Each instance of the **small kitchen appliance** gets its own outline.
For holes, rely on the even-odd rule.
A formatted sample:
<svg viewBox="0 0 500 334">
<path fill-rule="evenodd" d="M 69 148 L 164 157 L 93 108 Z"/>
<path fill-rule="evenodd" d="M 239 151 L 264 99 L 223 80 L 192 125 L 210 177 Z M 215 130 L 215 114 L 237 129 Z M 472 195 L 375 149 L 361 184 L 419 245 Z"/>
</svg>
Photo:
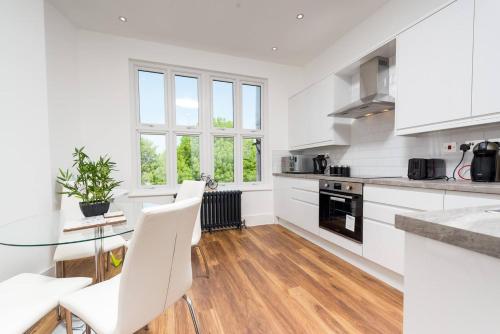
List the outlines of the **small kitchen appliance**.
<svg viewBox="0 0 500 334">
<path fill-rule="evenodd" d="M 426 179 L 427 171 L 427 166 L 426 159 L 420 158 L 413 158 L 408 160 L 408 178 L 414 180 L 421 180 Z"/>
<path fill-rule="evenodd" d="M 289 155 L 291 156 L 281 157 L 281 171 L 284 173 L 314 173 L 314 166 L 313 155 Z"/>
<path fill-rule="evenodd" d="M 409 159 L 408 166 L 408 178 L 413 180 L 436 179 L 441 179 L 446 178 L 446 167 L 444 159 L 431 159 L 413 158 Z"/>
<path fill-rule="evenodd" d="M 473 154 L 474 154 L 471 165 L 471 180 L 477 182 L 496 182 L 500 181 L 500 143 L 484 141 L 475 145 L 473 149 Z"/>
<path fill-rule="evenodd" d="M 314 174 L 324 174 L 328 164 L 327 160 L 325 156 L 326 155 L 317 155 L 314 159 L 313 157 L 314 169 Z"/>
</svg>

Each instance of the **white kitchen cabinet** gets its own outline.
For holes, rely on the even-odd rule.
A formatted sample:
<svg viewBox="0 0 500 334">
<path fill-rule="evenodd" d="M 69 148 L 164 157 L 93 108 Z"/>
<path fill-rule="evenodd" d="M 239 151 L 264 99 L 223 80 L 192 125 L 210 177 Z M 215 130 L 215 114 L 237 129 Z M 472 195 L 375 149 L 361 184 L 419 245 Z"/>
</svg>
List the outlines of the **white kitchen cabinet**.
<svg viewBox="0 0 500 334">
<path fill-rule="evenodd" d="M 280 177 L 274 177 L 274 198 L 275 216 L 285 220 L 303 229 L 316 235 L 319 234 L 319 186 L 318 180 L 309 180 L 296 178 Z"/>
<path fill-rule="evenodd" d="M 458 209 L 462 208 L 484 206 L 497 205 L 500 210 L 500 195 L 484 194 L 465 192 L 447 191 L 444 198 L 444 210 Z"/>
<path fill-rule="evenodd" d="M 289 99 L 289 143 L 290 149 L 297 149 L 320 146 L 331 145 L 345 145 L 349 144 L 350 134 L 350 121 L 335 119 L 327 115 L 334 111 L 334 94 L 335 76 L 331 75 L 326 78 L 312 85 Z"/>
<path fill-rule="evenodd" d="M 405 187 L 378 185 L 369 185 L 364 185 L 364 201 L 367 202 L 378 203 L 403 208 L 424 211 L 442 210 L 443 204 L 444 190 L 422 189 Z"/>
<path fill-rule="evenodd" d="M 293 217 L 290 211 L 290 205 L 291 207 L 290 199 L 291 179 L 282 177 L 274 177 L 273 182 L 274 209 L 275 216 L 282 218 L 288 221 Z"/>
<path fill-rule="evenodd" d="M 476 0 L 475 5 L 474 44 L 473 78 L 472 99 L 472 115 L 476 116 L 496 114 L 500 114 L 500 100 L 498 97 L 498 81 L 500 70 L 500 45 L 498 42 L 498 34 L 500 31 L 500 1 L 496 0 Z"/>
<path fill-rule="evenodd" d="M 399 230 L 392 226 L 387 224 L 364 218 L 363 223 L 363 256 L 368 259 L 402 275 L 404 274 L 404 231 Z"/>
<path fill-rule="evenodd" d="M 441 190 L 421 189 L 414 188 L 379 185 L 373 185 L 369 184 L 364 186 L 363 219 L 363 257 L 393 271 L 402 275 L 404 274 L 404 232 L 394 227 L 395 215 L 400 214 L 424 211 L 442 210 L 445 192 Z"/>
<path fill-rule="evenodd" d="M 473 39 L 474 0 L 458 0 L 449 5 L 400 34 L 397 38 L 397 53 L 396 57 L 397 67 L 396 134 L 408 134 L 440 129 L 449 127 L 446 123 L 452 121 L 467 119 L 471 117 L 471 107 Z"/>
</svg>

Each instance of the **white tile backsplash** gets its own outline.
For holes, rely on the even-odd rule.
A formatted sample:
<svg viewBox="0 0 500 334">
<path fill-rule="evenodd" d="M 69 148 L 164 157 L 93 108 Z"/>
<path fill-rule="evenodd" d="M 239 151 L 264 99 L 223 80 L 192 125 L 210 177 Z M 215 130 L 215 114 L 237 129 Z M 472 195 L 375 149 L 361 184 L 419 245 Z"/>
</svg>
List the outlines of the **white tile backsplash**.
<svg viewBox="0 0 500 334">
<path fill-rule="evenodd" d="M 305 150 L 300 152 L 311 154 L 329 153 L 332 164 L 351 165 L 351 174 L 362 174 L 386 176 L 406 176 L 408 158 L 440 158 L 446 160 L 447 173 L 450 177 L 461 157 L 460 144 L 467 140 L 500 138 L 500 124 L 494 124 L 485 126 L 456 129 L 410 136 L 394 136 L 394 111 L 356 120 L 352 124 L 350 146 L 331 146 Z M 442 144 L 447 142 L 457 142 L 457 153 L 441 153 Z M 472 156 L 472 150 L 466 154 L 466 163 L 470 163 Z M 278 159 L 279 153 L 273 155 L 273 159 Z M 275 170 L 273 162 L 273 172 Z"/>
</svg>

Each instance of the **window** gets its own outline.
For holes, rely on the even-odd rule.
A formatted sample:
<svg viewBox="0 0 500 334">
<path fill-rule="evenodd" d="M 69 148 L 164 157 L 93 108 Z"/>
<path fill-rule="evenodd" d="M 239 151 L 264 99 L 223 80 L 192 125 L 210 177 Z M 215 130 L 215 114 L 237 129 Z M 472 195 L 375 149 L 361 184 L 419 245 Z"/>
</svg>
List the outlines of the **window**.
<svg viewBox="0 0 500 334">
<path fill-rule="evenodd" d="M 232 82 L 219 81 L 215 80 L 213 82 L 212 98 L 213 104 L 213 126 L 217 128 L 234 128 L 234 107 L 233 86 Z"/>
<path fill-rule="evenodd" d="M 178 75 L 175 75 L 175 99 L 176 119 L 176 123 L 178 126 L 197 127 L 199 119 L 198 112 L 199 114 L 198 89 L 198 78 Z"/>
<path fill-rule="evenodd" d="M 132 62 L 135 103 L 134 114 L 137 121 L 134 127 L 134 137 L 137 141 L 133 164 L 137 177 L 137 186 L 145 188 L 174 187 L 186 180 L 200 179 L 201 172 L 211 174 L 218 182 L 221 187 L 228 185 L 252 185 L 263 181 L 264 169 L 263 155 L 265 138 L 265 111 L 264 104 L 265 80 L 208 71 L 139 62 Z"/>
<path fill-rule="evenodd" d="M 177 183 L 181 184 L 185 180 L 200 180 L 200 141 L 199 136 L 187 135 L 177 135 L 177 142 L 176 146 L 177 156 Z"/>
<path fill-rule="evenodd" d="M 166 162 L 166 140 L 165 135 L 149 134 L 140 134 L 141 176 L 141 185 L 164 185 L 167 183 Z"/>
<path fill-rule="evenodd" d="M 144 124 L 165 124 L 165 101 L 164 94 L 165 90 L 164 83 L 164 77 L 163 73 L 158 73 L 139 70 L 139 100 L 140 104 L 139 109 L 140 122 Z"/>
<path fill-rule="evenodd" d="M 261 181 L 262 177 L 261 175 L 262 171 L 261 166 L 261 152 L 262 140 L 259 138 L 243 138 L 243 182 L 254 182 Z"/>
<path fill-rule="evenodd" d="M 214 153 L 213 157 L 214 165 L 214 176 L 217 181 L 225 183 L 230 183 L 234 182 L 234 137 L 222 137 L 214 136 Z"/>
<path fill-rule="evenodd" d="M 242 84 L 242 104 L 243 124 L 243 128 L 246 129 L 256 130 L 261 128 L 261 87 L 254 85 Z"/>
</svg>

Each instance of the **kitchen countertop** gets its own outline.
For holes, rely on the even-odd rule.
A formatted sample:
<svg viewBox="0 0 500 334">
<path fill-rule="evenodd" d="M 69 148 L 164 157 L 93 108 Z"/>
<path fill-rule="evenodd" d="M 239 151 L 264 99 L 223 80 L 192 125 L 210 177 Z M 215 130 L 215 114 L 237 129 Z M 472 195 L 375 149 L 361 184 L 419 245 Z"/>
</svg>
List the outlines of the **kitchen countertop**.
<svg viewBox="0 0 500 334">
<path fill-rule="evenodd" d="M 345 181 L 358 182 L 366 184 L 384 185 L 393 186 L 417 188 L 442 190 L 468 192 L 500 195 L 500 183 L 476 183 L 465 180 L 452 181 L 440 180 L 412 180 L 403 177 L 385 178 L 373 178 L 339 177 L 320 174 L 303 174 L 281 173 L 273 173 L 273 176 L 277 176 L 308 179 L 322 179 L 338 181 Z"/>
<path fill-rule="evenodd" d="M 494 206 L 467 208 L 433 212 L 411 213 L 400 215 L 396 215 L 395 224 L 396 228 L 421 236 L 477 252 L 488 255 L 493 257 L 500 258 L 500 212 L 488 212 L 488 210 L 493 210 L 500 209 L 500 205 Z"/>
</svg>

